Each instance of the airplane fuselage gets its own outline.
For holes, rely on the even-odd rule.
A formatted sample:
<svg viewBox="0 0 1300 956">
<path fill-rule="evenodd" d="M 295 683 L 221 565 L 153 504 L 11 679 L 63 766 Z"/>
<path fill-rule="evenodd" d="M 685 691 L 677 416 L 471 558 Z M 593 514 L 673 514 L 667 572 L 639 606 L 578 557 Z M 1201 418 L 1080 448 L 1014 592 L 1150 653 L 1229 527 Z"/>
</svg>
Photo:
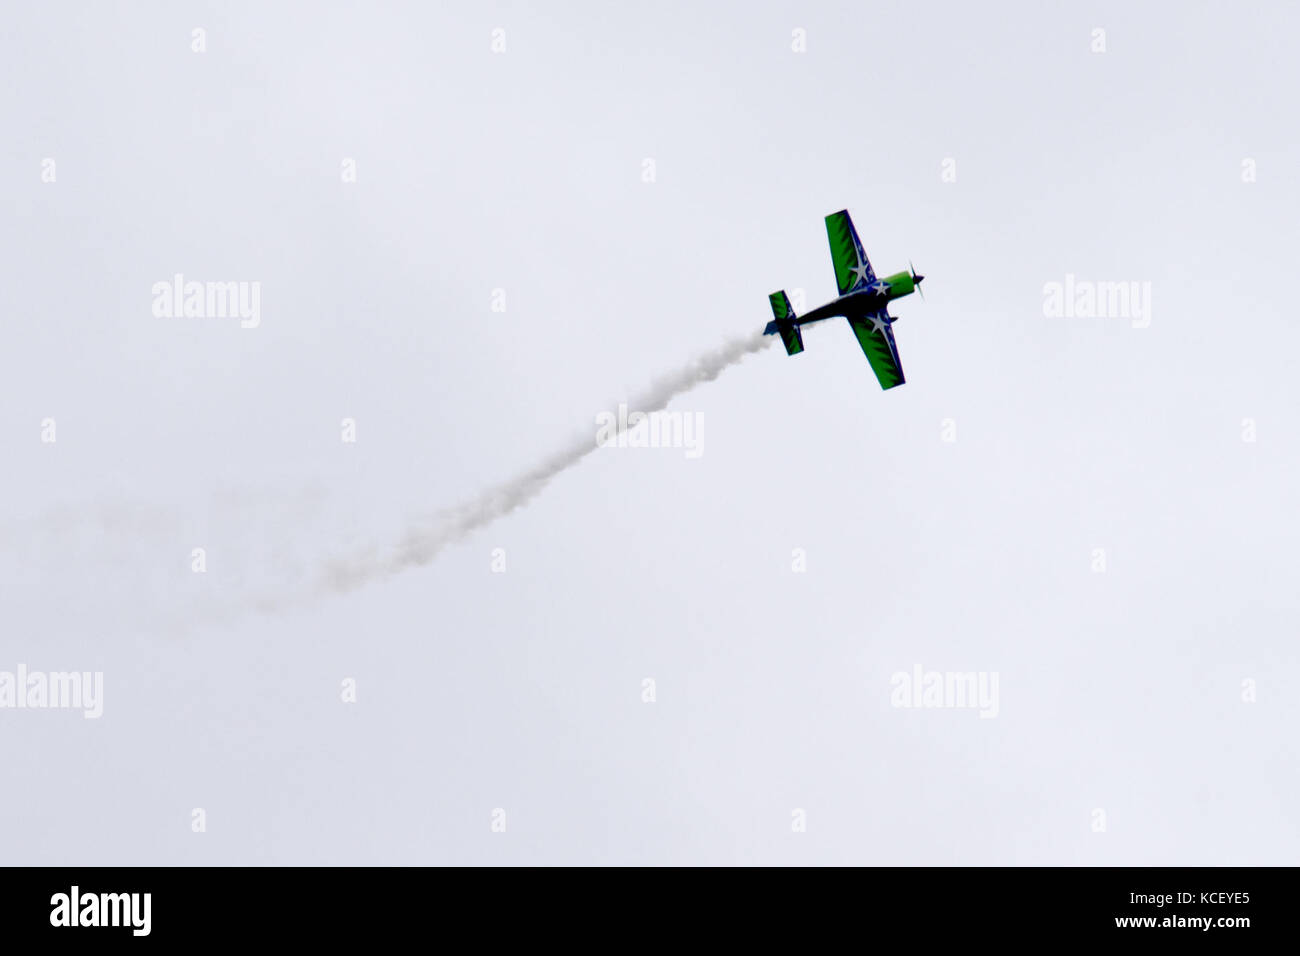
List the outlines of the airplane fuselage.
<svg viewBox="0 0 1300 956">
<path fill-rule="evenodd" d="M 862 289 L 842 296 L 801 316 L 793 316 L 793 322 L 797 325 L 807 324 L 831 317 L 858 317 L 874 313 L 896 299 L 912 294 L 916 290 L 912 273 L 904 271 L 882 278 Z M 898 317 L 891 317 L 895 322 Z"/>
<path fill-rule="evenodd" d="M 916 273 L 914 268 L 883 277 L 877 277 L 846 209 L 826 216 L 825 221 L 839 297 L 804 315 L 797 315 L 784 289 L 768 295 L 773 317 L 764 328 L 763 335 L 779 335 L 788 356 L 799 354 L 805 350 L 800 326 L 835 316 L 845 317 L 882 388 L 887 390 L 906 383 L 892 328 L 895 319 L 888 311 L 888 303 L 919 290 L 924 277 Z"/>
</svg>

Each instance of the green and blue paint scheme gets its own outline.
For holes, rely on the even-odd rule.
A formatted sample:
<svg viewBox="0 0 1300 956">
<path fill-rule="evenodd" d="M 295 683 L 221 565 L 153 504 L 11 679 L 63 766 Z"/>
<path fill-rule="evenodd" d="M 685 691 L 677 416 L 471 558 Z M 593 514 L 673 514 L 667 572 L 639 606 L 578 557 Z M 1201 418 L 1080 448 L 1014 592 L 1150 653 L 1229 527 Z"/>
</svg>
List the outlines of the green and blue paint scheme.
<svg viewBox="0 0 1300 956">
<path fill-rule="evenodd" d="M 892 328 L 895 319 L 887 313 L 890 302 L 918 291 L 924 278 L 913 270 L 895 273 L 883 278 L 877 277 L 864 250 L 848 212 L 843 210 L 825 217 L 839 297 L 801 317 L 796 315 L 784 290 L 769 295 L 774 318 L 764 330 L 765 334 L 779 334 L 788 354 L 793 355 L 804 351 L 801 326 L 827 318 L 842 316 L 847 319 L 881 386 L 886 390 L 905 383 Z"/>
</svg>

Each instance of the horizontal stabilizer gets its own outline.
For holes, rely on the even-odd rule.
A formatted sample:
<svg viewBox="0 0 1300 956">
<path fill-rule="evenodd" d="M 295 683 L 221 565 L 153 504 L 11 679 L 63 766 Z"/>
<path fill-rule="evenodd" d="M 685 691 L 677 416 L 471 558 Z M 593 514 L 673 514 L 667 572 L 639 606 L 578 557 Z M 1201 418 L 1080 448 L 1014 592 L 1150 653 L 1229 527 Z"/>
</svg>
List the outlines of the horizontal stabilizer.
<svg viewBox="0 0 1300 956">
<path fill-rule="evenodd" d="M 774 317 L 779 322 L 795 318 L 795 314 L 785 290 L 781 290 L 773 293 L 769 297 Z"/>
<path fill-rule="evenodd" d="M 788 355 L 793 355 L 803 351 L 803 344 L 800 330 L 794 321 L 796 317 L 788 297 L 784 290 L 770 294 L 769 298 L 774 316 L 774 320 L 766 325 L 764 334 L 780 334 Z"/>
<path fill-rule="evenodd" d="M 794 324 L 781 323 L 777 326 L 788 355 L 798 354 L 804 350 L 800 328 Z"/>
</svg>

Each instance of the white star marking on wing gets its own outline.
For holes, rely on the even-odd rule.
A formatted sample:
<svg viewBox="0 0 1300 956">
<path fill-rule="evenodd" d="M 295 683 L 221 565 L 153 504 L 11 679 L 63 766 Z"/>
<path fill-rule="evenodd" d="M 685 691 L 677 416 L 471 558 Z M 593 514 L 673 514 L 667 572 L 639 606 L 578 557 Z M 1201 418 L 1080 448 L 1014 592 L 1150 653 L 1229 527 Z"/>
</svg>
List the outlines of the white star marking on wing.
<svg viewBox="0 0 1300 956">
<path fill-rule="evenodd" d="M 873 330 L 885 336 L 887 327 L 887 323 L 881 315 L 877 314 L 872 316 Z"/>
<path fill-rule="evenodd" d="M 854 284 L 856 285 L 858 281 L 866 282 L 872 277 L 870 264 L 864 259 L 856 266 L 850 270 L 858 277 Z"/>
</svg>

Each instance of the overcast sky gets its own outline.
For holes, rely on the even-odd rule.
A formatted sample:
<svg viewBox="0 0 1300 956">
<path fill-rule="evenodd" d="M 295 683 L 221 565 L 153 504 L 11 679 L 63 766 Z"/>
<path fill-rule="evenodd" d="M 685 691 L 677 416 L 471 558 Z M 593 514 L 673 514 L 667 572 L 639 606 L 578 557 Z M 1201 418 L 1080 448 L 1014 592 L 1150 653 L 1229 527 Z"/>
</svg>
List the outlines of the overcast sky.
<svg viewBox="0 0 1300 956">
<path fill-rule="evenodd" d="M 0 52 L 3 346 L 0 350 L 0 672 L 102 672 L 102 717 L 72 709 L 0 708 L 0 857 L 10 864 L 1296 864 L 1298 787 L 1297 322 L 1290 282 L 1300 245 L 1294 6 L 1166 3 L 778 3 L 542 4 L 30 3 L 10 6 Z M 823 216 L 845 207 L 881 275 L 917 265 L 927 293 L 892 306 L 906 386 L 883 392 L 843 319 L 806 328 L 801 356 L 766 348 L 669 405 L 698 426 L 697 447 L 600 448 L 516 511 L 401 573 L 334 595 L 316 585 L 330 563 L 390 553 L 409 531 L 595 434 L 598 414 L 769 318 L 768 292 L 803 290 L 808 309 L 836 293 Z M 183 281 L 259 283 L 258 318 L 158 316 L 154 286 Z M 996 676 L 997 708 L 897 706 L 900 672 Z M 1137 283 L 1145 316 L 1051 316 L 1044 288 L 1070 281 Z"/>
</svg>

